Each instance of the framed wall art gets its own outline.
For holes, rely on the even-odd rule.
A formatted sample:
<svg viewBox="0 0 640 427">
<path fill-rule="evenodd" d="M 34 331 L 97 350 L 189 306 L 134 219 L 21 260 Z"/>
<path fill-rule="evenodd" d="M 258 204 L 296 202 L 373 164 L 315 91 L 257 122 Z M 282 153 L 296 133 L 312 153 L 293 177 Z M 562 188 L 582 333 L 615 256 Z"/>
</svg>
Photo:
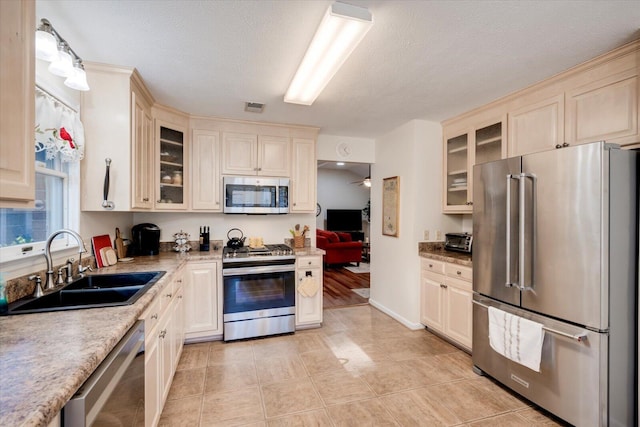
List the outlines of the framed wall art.
<svg viewBox="0 0 640 427">
<path fill-rule="evenodd" d="M 399 176 L 383 178 L 382 217 L 382 234 L 395 237 L 398 237 L 399 233 L 399 183 Z"/>
</svg>

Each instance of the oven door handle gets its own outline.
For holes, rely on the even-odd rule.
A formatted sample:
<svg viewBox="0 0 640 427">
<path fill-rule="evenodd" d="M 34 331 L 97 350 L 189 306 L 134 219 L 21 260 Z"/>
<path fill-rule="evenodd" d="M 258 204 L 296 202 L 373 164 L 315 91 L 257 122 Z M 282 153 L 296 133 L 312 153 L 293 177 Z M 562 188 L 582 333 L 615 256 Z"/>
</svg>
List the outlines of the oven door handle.
<svg viewBox="0 0 640 427">
<path fill-rule="evenodd" d="M 271 273 L 286 272 L 294 272 L 295 268 L 293 264 L 288 265 L 261 266 L 250 267 L 230 268 L 223 268 L 223 276 L 236 276 Z"/>
</svg>

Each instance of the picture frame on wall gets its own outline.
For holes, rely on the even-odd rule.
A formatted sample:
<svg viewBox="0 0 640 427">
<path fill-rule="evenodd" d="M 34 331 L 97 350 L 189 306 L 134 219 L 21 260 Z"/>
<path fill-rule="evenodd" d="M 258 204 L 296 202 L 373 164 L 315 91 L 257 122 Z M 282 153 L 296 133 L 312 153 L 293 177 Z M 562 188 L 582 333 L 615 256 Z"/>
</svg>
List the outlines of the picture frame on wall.
<svg viewBox="0 0 640 427">
<path fill-rule="evenodd" d="M 399 190 L 400 181 L 398 176 L 383 179 L 382 216 L 382 234 L 387 236 L 398 237 L 399 235 Z"/>
</svg>

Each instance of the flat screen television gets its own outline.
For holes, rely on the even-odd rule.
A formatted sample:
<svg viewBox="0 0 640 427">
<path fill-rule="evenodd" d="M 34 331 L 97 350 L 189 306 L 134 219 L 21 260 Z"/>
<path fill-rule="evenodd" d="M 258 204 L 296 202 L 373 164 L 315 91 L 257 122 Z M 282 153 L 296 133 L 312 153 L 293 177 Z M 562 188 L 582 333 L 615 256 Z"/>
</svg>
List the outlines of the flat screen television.
<svg viewBox="0 0 640 427">
<path fill-rule="evenodd" d="M 332 231 L 362 231 L 362 210 L 358 209 L 327 209 L 326 215 L 327 221 L 327 230 Z"/>
</svg>

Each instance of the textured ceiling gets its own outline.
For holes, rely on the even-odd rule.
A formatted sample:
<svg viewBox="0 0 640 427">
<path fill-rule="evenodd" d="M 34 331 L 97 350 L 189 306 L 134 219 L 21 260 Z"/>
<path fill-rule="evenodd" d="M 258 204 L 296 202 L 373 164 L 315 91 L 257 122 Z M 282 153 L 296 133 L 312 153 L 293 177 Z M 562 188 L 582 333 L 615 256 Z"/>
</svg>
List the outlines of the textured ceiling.
<svg viewBox="0 0 640 427">
<path fill-rule="evenodd" d="M 284 104 L 283 95 L 330 1 L 263 0 L 175 1 L 156 0 L 86 1 L 37 0 L 37 18 L 47 17 L 83 60 L 136 67 L 157 101 L 191 114 L 318 126 L 324 134 L 375 138 L 412 119 L 443 120 L 546 78 L 632 40 L 640 37 L 640 1 L 402 1 L 344 0 L 349 3 L 367 7 L 373 15 L 374 25 L 360 45 L 312 106 Z M 243 112 L 245 100 L 267 104 L 262 114 Z"/>
</svg>

